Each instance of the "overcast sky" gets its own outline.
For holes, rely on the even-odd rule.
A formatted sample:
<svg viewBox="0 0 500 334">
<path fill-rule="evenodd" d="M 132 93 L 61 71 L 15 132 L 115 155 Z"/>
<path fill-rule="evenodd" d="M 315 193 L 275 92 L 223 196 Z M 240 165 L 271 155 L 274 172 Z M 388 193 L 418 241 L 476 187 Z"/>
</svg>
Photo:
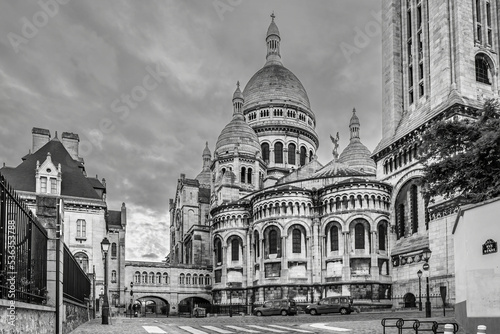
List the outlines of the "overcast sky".
<svg viewBox="0 0 500 334">
<path fill-rule="evenodd" d="M 118 210 L 123 201 L 128 207 L 127 260 L 162 260 L 168 253 L 168 200 L 175 196 L 176 182 L 181 172 L 194 179 L 202 167 L 201 155 L 207 140 L 212 153 L 221 130 L 232 119 L 232 98 L 238 79 L 244 87 L 253 74 L 264 66 L 266 53 L 265 36 L 274 10 L 281 37 L 281 54 L 284 65 L 300 79 L 307 92 L 317 120 L 317 131 L 320 141 L 318 157 L 323 164 L 332 159 L 330 135 L 340 131 L 340 152 L 349 142 L 348 124 L 354 106 L 361 121 L 361 140 L 372 152 L 381 137 L 381 63 L 380 0 L 350 0 L 280 1 L 260 0 L 84 1 L 70 0 L 11 1 L 0 0 L 0 161 L 9 166 L 17 166 L 31 147 L 31 128 L 38 127 L 49 129 L 52 135 L 66 131 L 80 134 L 80 151 L 85 161 L 88 175 L 107 178 L 108 208 Z"/>
</svg>

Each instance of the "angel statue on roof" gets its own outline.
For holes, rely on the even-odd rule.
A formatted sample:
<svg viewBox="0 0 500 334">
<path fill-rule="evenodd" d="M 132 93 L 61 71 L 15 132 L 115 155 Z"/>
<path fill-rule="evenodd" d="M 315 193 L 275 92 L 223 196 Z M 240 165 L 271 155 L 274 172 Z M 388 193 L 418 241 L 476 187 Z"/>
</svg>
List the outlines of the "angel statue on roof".
<svg viewBox="0 0 500 334">
<path fill-rule="evenodd" d="M 338 158 L 338 150 L 337 152 L 339 145 L 339 132 L 337 132 L 336 137 L 337 138 L 332 137 L 332 135 L 330 135 L 330 137 L 334 147 L 332 152 L 335 160 Z"/>
</svg>

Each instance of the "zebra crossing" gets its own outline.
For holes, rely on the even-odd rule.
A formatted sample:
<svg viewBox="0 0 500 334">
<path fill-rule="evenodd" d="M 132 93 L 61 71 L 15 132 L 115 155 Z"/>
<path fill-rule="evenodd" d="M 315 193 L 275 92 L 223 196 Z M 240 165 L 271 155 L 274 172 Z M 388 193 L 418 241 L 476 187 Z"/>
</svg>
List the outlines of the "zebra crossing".
<svg viewBox="0 0 500 334">
<path fill-rule="evenodd" d="M 182 333 L 189 334 L 212 334 L 216 333 L 225 334 L 250 333 L 263 333 L 261 334 L 270 333 L 315 333 L 312 331 L 292 327 L 277 325 L 270 325 L 222 325 L 218 326 L 206 325 L 202 325 L 194 327 L 192 326 L 176 326 L 177 328 L 170 327 L 167 329 L 163 329 L 157 326 L 142 326 L 146 333 L 151 334 L 169 334 L 173 333 L 178 334 Z"/>
</svg>

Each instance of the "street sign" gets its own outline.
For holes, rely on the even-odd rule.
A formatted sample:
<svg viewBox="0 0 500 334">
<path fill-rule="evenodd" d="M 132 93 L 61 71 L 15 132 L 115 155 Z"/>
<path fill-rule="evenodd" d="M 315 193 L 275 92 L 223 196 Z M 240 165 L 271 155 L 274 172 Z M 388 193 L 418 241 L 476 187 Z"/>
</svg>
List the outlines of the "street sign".
<svg viewBox="0 0 500 334">
<path fill-rule="evenodd" d="M 430 267 L 428 263 L 424 263 L 423 266 L 423 270 L 427 271 L 427 269 L 428 271 Z"/>
</svg>

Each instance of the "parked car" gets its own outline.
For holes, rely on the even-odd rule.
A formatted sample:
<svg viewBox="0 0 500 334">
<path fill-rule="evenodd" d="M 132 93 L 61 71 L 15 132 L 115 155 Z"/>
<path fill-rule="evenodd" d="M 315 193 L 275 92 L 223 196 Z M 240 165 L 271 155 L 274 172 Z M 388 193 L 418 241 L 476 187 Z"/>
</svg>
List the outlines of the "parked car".
<svg viewBox="0 0 500 334">
<path fill-rule="evenodd" d="M 280 315 L 284 316 L 289 315 L 297 315 L 297 309 L 295 301 L 292 299 L 277 299 L 275 300 L 271 300 L 267 301 L 261 306 L 255 308 L 253 314 L 257 316 L 270 315 Z"/>
<path fill-rule="evenodd" d="M 337 296 L 335 297 L 327 297 L 322 299 L 318 302 L 314 304 L 307 305 L 306 309 L 306 313 L 313 315 L 328 313 L 339 313 L 343 315 L 351 313 L 354 309 L 352 305 L 352 298 L 344 296 Z"/>
</svg>

